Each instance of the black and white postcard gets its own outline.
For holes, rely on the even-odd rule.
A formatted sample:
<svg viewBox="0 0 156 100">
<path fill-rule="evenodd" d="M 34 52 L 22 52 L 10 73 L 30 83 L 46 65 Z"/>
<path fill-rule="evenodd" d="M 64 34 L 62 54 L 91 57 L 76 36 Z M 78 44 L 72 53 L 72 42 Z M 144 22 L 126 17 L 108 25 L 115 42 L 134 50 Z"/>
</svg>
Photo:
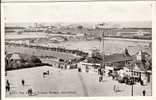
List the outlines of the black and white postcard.
<svg viewBox="0 0 156 100">
<path fill-rule="evenodd" d="M 152 52 L 153 46 L 152 38 L 154 41 L 153 34 L 153 21 L 155 2 L 153 1 L 109 1 L 101 2 L 103 1 L 85 2 L 39 2 L 11 2 L 4 0 L 2 7 L 3 13 L 2 27 L 3 25 L 2 40 L 2 69 L 2 87 L 4 98 L 37 97 L 116 97 L 122 96 L 127 97 L 137 96 L 141 97 L 146 96 L 150 97 L 154 96 L 153 79 L 154 79 L 153 72 L 154 68 L 152 61 L 154 52 Z"/>
</svg>

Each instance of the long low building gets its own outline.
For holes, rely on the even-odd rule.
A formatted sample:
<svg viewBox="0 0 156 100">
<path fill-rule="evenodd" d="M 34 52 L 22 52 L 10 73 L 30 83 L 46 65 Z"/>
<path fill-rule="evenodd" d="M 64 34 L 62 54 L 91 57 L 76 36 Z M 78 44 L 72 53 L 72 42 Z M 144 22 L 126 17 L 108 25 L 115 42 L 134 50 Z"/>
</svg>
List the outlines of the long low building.
<svg viewBox="0 0 156 100">
<path fill-rule="evenodd" d="M 25 32 L 27 33 L 16 34 L 18 33 L 14 34 L 6 34 L 5 36 L 5 40 L 18 40 L 29 39 L 40 38 L 44 38 L 48 35 L 46 33 L 42 32 Z"/>
</svg>

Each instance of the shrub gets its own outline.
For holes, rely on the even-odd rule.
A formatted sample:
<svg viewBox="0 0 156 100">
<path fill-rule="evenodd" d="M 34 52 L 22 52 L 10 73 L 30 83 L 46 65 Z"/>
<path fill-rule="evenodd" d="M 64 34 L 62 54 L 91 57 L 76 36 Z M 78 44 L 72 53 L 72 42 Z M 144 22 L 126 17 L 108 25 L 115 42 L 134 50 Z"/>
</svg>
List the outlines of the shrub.
<svg viewBox="0 0 156 100">
<path fill-rule="evenodd" d="M 41 60 L 35 56 L 31 56 L 31 57 L 27 59 L 27 62 L 32 63 L 41 63 Z"/>
</svg>

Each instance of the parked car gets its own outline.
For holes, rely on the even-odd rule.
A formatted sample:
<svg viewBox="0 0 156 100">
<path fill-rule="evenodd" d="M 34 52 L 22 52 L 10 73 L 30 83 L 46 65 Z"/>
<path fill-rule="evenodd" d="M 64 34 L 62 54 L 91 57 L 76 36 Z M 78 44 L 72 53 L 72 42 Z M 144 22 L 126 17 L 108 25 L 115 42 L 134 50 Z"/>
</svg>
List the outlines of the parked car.
<svg viewBox="0 0 156 100">
<path fill-rule="evenodd" d="M 118 77 L 117 79 L 119 83 L 124 83 L 128 85 L 133 85 L 135 82 L 134 78 L 125 76 L 126 77 Z"/>
</svg>

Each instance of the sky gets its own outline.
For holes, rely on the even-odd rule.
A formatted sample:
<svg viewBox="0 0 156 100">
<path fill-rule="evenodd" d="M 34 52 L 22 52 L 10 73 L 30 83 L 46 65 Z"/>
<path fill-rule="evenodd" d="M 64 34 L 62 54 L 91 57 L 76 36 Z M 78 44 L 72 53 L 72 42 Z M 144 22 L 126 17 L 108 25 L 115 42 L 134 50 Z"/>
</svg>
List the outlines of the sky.
<svg viewBox="0 0 156 100">
<path fill-rule="evenodd" d="M 7 3 L 4 6 L 4 10 L 5 22 L 9 23 L 30 22 L 63 22 L 67 23 L 78 22 L 95 22 L 114 21 L 151 21 L 152 19 L 152 9 L 151 2 L 136 2 L 138 1 L 130 2 L 123 2 L 119 1 L 121 2 L 67 2 L 39 3 L 15 3 L 11 4 Z"/>
</svg>

